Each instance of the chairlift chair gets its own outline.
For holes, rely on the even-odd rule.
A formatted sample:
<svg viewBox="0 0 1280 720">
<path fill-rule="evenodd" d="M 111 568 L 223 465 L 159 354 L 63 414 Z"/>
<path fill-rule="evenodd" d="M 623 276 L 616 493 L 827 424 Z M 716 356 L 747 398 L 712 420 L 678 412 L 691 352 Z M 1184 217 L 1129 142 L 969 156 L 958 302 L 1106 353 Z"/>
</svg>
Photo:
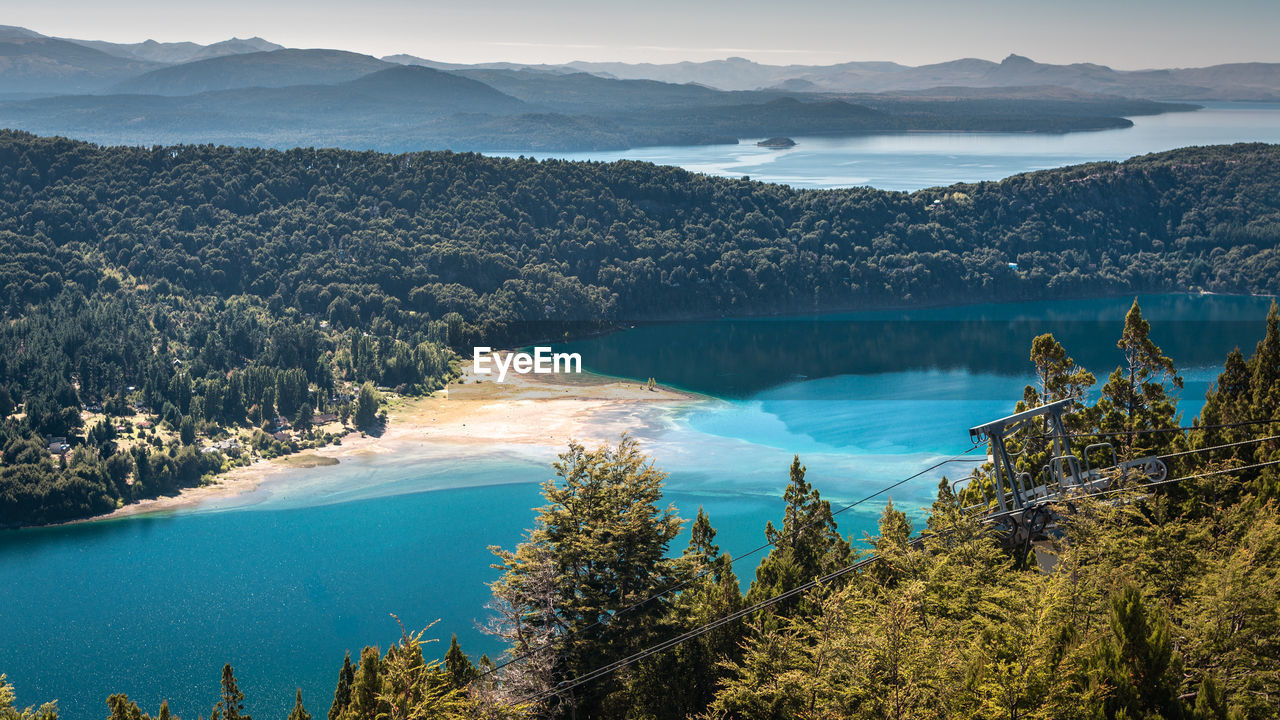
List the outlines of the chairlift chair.
<svg viewBox="0 0 1280 720">
<path fill-rule="evenodd" d="M 970 437 L 974 444 L 988 442 L 994 489 L 994 509 L 990 499 L 969 509 L 994 518 L 994 523 L 1011 543 L 1026 543 L 1043 538 L 1046 532 L 1052 529 L 1054 517 L 1048 505 L 1062 498 L 1099 492 L 1131 478 L 1152 482 L 1163 481 L 1167 475 L 1167 467 L 1159 457 L 1144 457 L 1120 462 L 1112 443 L 1102 442 L 1087 445 L 1080 457 L 1073 452 L 1062 416 L 1071 410 L 1076 401 L 1066 398 L 970 428 Z M 1007 440 L 1016 433 L 1031 426 L 1038 418 L 1043 418 L 1048 431 L 1043 437 L 1051 441 L 1051 458 L 1036 477 L 1025 471 L 1019 471 L 1007 448 Z M 1102 460 L 1095 467 L 1094 458 Z"/>
</svg>

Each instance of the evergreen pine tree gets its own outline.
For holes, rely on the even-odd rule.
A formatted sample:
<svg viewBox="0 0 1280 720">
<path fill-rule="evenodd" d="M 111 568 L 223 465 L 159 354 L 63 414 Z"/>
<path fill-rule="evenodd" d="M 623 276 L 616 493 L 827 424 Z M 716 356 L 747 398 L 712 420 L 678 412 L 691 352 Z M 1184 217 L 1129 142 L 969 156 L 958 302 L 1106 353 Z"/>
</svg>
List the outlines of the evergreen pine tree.
<svg viewBox="0 0 1280 720">
<path fill-rule="evenodd" d="M 107 704 L 109 708 L 109 713 L 108 720 L 142 720 L 143 715 L 139 707 L 124 694 L 114 694 L 107 698 Z"/>
<path fill-rule="evenodd" d="M 381 666 L 382 660 L 379 650 L 374 647 L 365 647 L 361 652 L 358 666 L 355 671 L 352 682 L 350 702 L 341 717 L 345 720 L 375 720 L 385 709 L 379 702 L 378 698 L 382 688 Z"/>
<path fill-rule="evenodd" d="M 1117 367 L 1103 387 L 1096 411 L 1101 429 L 1108 432 L 1140 431 L 1175 427 L 1177 418 L 1176 405 L 1166 392 L 1165 381 L 1180 389 L 1184 385 L 1171 360 L 1150 338 L 1150 324 L 1142 315 L 1136 299 L 1126 315 L 1124 328 L 1117 346 L 1124 354 L 1125 365 Z M 1124 449 L 1130 458 L 1147 454 L 1168 444 L 1171 440 L 1166 433 L 1134 433 L 1123 435 Z"/>
<path fill-rule="evenodd" d="M 344 656 L 343 666 L 340 671 L 338 683 L 335 689 L 333 702 L 327 716 L 327 720 L 338 720 L 342 713 L 350 705 L 352 687 L 354 680 L 354 671 L 349 651 Z"/>
<path fill-rule="evenodd" d="M 869 566 L 867 574 L 886 586 L 893 585 L 908 572 L 909 544 L 912 532 L 912 526 L 905 513 L 895 509 L 891 498 L 882 512 L 879 522 L 879 535 L 870 539 L 870 543 L 879 560 Z"/>
<path fill-rule="evenodd" d="M 684 577 L 685 564 L 668 556 L 669 542 L 679 534 L 681 522 L 672 506 L 660 506 L 665 474 L 654 468 L 633 439 L 624 436 L 615 447 L 605 447 L 589 452 L 573 443 L 554 465 L 558 479 L 543 484 L 546 501 L 528 541 L 512 552 L 494 549 L 506 572 L 492 587 L 500 614 L 493 631 L 507 639 L 516 654 L 557 642 L 556 638 L 573 633 L 559 653 L 542 652 L 521 670 L 539 676 L 528 680 L 533 686 L 583 673 L 631 653 L 650 642 L 672 599 L 670 595 L 614 615 L 668 589 Z M 600 701 L 615 688 L 612 676 L 592 685 L 583 695 L 565 696 L 559 701 L 580 703 L 578 713 L 590 716 L 598 713 Z"/>
<path fill-rule="evenodd" d="M 740 621 L 728 624 L 641 663 L 635 670 L 626 690 L 625 705 L 632 714 L 656 720 L 682 720 L 702 713 L 714 697 L 716 687 L 725 673 L 724 663 L 735 655 L 746 630 Z M 728 556 L 722 555 L 714 541 L 716 532 L 704 510 L 700 507 L 691 528 L 691 539 L 681 558 L 689 564 L 689 573 L 695 577 L 674 602 L 669 622 L 672 627 L 666 634 L 674 635 L 740 610 L 744 605 L 739 583 Z"/>
<path fill-rule="evenodd" d="M 822 500 L 819 492 L 806 479 L 806 469 L 795 455 L 790 468 L 790 478 L 784 494 L 785 509 L 782 527 L 777 529 L 772 522 L 766 523 L 766 538 L 773 547 L 756 571 L 756 577 L 748 591 L 747 602 L 753 604 L 845 566 L 851 561 L 853 553 L 850 543 L 839 533 L 828 501 Z M 802 601 L 790 600 L 773 606 L 770 614 L 780 617 L 789 616 L 805 605 Z"/>
<path fill-rule="evenodd" d="M 190 416 L 186 416 L 182 420 L 179 426 L 179 430 L 180 442 L 184 445 L 192 445 L 195 441 L 196 433 L 194 421 Z"/>
<path fill-rule="evenodd" d="M 1230 424 L 1251 420 L 1253 415 L 1252 373 L 1239 348 L 1235 348 L 1228 355 L 1223 368 L 1214 385 L 1206 394 L 1206 401 L 1197 424 L 1202 426 Z M 1250 428 L 1212 428 L 1195 433 L 1193 440 L 1197 446 L 1204 447 L 1232 442 L 1250 432 Z M 1230 455 L 1232 448 L 1223 454 Z"/>
<path fill-rule="evenodd" d="M 1174 653 L 1170 625 L 1163 617 L 1149 611 L 1138 588 L 1127 583 L 1121 591 L 1112 596 L 1109 616 L 1111 633 L 1104 638 L 1096 657 L 1095 676 L 1105 689 L 1104 712 L 1109 720 L 1121 717 L 1133 719 L 1156 717 L 1166 720 L 1178 720 L 1186 716 L 1186 708 L 1179 695 L 1179 687 L 1182 677 L 1180 660 Z"/>
<path fill-rule="evenodd" d="M 1204 407 L 1194 424 L 1199 428 L 1190 432 L 1187 438 L 1188 449 L 1199 451 L 1250 439 L 1257 430 L 1255 426 L 1217 427 L 1248 421 L 1253 415 L 1252 372 L 1237 347 L 1229 354 L 1216 382 L 1206 393 Z M 1247 481 L 1256 477 L 1256 471 L 1246 471 L 1238 476 L 1226 475 L 1207 477 L 1183 482 L 1168 491 L 1171 496 L 1182 499 L 1182 513 L 1197 516 L 1220 504 L 1239 496 L 1242 480 Z M 1268 452 L 1269 448 L 1251 444 L 1200 452 L 1175 463 L 1173 471 L 1180 475 L 1189 474 L 1211 462 L 1230 462 L 1236 465 L 1254 463 L 1255 454 Z"/>
<path fill-rule="evenodd" d="M 382 661 L 379 672 L 382 679 L 381 688 L 376 697 L 378 705 L 376 720 L 469 720 L 474 717 L 473 707 L 467 695 L 453 686 L 449 675 L 439 661 L 425 662 L 422 650 L 422 637 L 426 630 L 410 633 L 402 628 L 402 640 L 391 647 Z"/>
<path fill-rule="evenodd" d="M 1280 307 L 1273 299 L 1266 320 L 1266 332 L 1250 361 L 1252 395 L 1251 420 L 1278 420 L 1280 415 Z M 1264 499 L 1280 496 L 1280 472 L 1274 467 L 1266 467 L 1259 471 L 1251 472 L 1241 476 L 1253 485 L 1255 494 Z M 1253 461 L 1260 462 L 1280 459 L 1280 452 L 1274 443 L 1262 443 L 1253 448 Z M 1268 434 L 1277 434 L 1280 430 L 1275 424 L 1248 428 L 1239 435 L 1245 435 L 1250 431 L 1256 432 L 1264 431 Z"/>
<path fill-rule="evenodd" d="M 1202 681 L 1197 692 L 1193 713 L 1194 720 L 1229 720 L 1229 714 L 1227 705 L 1221 692 L 1211 678 L 1207 676 Z"/>
<path fill-rule="evenodd" d="M 296 689 L 295 704 L 287 720 L 311 720 L 310 714 L 306 711 L 302 701 L 302 696 L 300 688 Z"/>
<path fill-rule="evenodd" d="M 1069 357 L 1065 349 L 1052 334 L 1042 334 L 1033 340 L 1030 352 L 1030 359 L 1035 367 L 1038 384 L 1035 397 L 1042 404 L 1070 398 L 1082 404 L 1086 391 L 1096 383 L 1095 376 L 1076 364 L 1073 358 Z"/>
<path fill-rule="evenodd" d="M 232 666 L 228 663 L 223 666 L 221 682 L 221 698 L 211 713 L 211 720 L 251 720 L 251 716 L 242 713 L 243 707 L 244 693 L 239 690 Z"/>
<path fill-rule="evenodd" d="M 1094 375 L 1076 364 L 1053 335 L 1045 333 L 1033 339 L 1029 358 L 1034 367 L 1037 383 L 1024 387 L 1023 398 L 1014 408 L 1019 412 L 1064 399 L 1076 400 L 1073 409 L 1063 417 L 1064 424 L 1071 432 L 1084 432 L 1092 425 L 1096 412 L 1084 405 L 1086 393 L 1097 382 Z M 1016 448 L 1016 460 L 1019 470 L 1036 474 L 1051 458 L 1052 445 L 1046 436 L 1048 425 L 1043 417 L 1035 420 L 1028 433 L 1010 440 Z"/>
<path fill-rule="evenodd" d="M 151 716 L 142 712 L 135 702 L 131 701 L 126 694 L 113 694 L 107 700 L 109 711 L 108 720 L 152 720 Z M 159 709 L 156 720 L 172 720 L 167 700 L 163 700 Z M 45 719 L 26 715 L 22 715 L 15 718 L 11 718 L 3 712 L 3 708 L 0 708 L 0 720 L 43 720 Z M 47 720 L 55 720 L 53 717 Z"/>
<path fill-rule="evenodd" d="M 478 671 L 467 656 L 461 649 L 455 632 L 451 638 L 450 646 L 444 658 L 444 666 L 454 688 L 463 689 L 478 675 Z"/>
<path fill-rule="evenodd" d="M 683 554 L 684 558 L 692 563 L 698 573 L 719 563 L 720 557 L 719 547 L 714 542 L 716 531 L 711 525 L 708 516 L 700 505 L 691 527 L 691 534 L 690 541 Z"/>
<path fill-rule="evenodd" d="M 1273 299 L 1266 320 L 1266 331 L 1264 337 L 1258 344 L 1250 363 L 1253 408 L 1257 419 L 1274 419 L 1280 404 L 1280 307 Z"/>
<path fill-rule="evenodd" d="M 367 381 L 362 384 L 357 397 L 354 418 L 357 428 L 366 430 L 373 429 L 377 421 L 377 413 L 380 400 L 377 392 L 372 382 Z"/>
</svg>

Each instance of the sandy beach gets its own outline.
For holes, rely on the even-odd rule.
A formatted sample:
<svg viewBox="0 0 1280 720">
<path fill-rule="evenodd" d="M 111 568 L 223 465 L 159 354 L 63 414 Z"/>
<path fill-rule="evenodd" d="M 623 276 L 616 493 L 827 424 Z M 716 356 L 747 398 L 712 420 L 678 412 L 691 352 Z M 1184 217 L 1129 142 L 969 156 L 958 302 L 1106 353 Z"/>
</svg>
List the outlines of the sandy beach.
<svg viewBox="0 0 1280 720">
<path fill-rule="evenodd" d="M 378 437 L 354 431 L 342 438 L 342 443 L 271 460 L 261 460 L 222 475 L 212 484 L 183 490 L 180 494 L 141 501 L 89 520 L 111 519 L 141 514 L 170 511 L 252 491 L 269 477 L 284 470 L 335 464 L 364 453 L 392 453 L 423 444 L 456 449 L 463 454 L 506 448 L 535 446 L 560 450 L 573 440 L 590 447 L 613 442 L 623 433 L 633 431 L 650 420 L 654 408 L 671 408 L 705 399 L 700 396 L 663 387 L 650 390 L 644 384 L 588 374 L 558 375 L 509 375 L 499 384 L 492 375 L 477 376 L 466 363 L 461 376 L 444 389 L 424 398 L 392 398 L 388 404 L 388 424 Z"/>
</svg>

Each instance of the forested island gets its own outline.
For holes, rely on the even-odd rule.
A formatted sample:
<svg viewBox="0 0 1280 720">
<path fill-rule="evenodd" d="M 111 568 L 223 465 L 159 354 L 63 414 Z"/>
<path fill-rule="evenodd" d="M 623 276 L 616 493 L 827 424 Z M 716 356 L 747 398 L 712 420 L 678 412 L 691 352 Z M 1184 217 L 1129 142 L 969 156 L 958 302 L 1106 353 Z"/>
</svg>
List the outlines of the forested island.
<svg viewBox="0 0 1280 720">
<path fill-rule="evenodd" d="M 664 475 L 629 440 L 592 450 L 574 444 L 560 456 L 527 540 L 514 549 L 493 548 L 502 577 L 493 583 L 492 630 L 507 644 L 503 657 L 470 659 L 454 638 L 442 659 L 424 644 L 443 629 L 407 630 L 388 650 L 370 646 L 337 664 L 333 699 L 296 696 L 290 720 L 317 718 L 327 705 L 330 720 L 530 718 L 738 718 L 991 718 L 1248 720 L 1280 717 L 1280 535 L 1275 421 L 1280 404 L 1280 310 L 1273 304 L 1255 350 L 1229 354 L 1194 428 L 1182 431 L 1172 390 L 1183 382 L 1135 302 L 1117 343 L 1126 354 L 1092 401 L 1068 416 L 1073 448 L 1107 439 L 1123 457 L 1158 454 L 1169 463 L 1169 481 L 1156 486 L 1118 486 L 1105 495 L 1074 493 L 1052 504 L 1057 528 L 1037 544 L 1010 541 L 981 520 L 988 508 L 975 488 L 990 480 L 990 464 L 979 467 L 958 495 L 945 476 L 922 528 L 888 502 L 875 537 L 848 538 L 839 531 L 835 509 L 809 481 L 798 456 L 785 476 L 783 521 L 764 528 L 766 554 L 744 594 L 731 556 L 719 549 L 711 519 L 699 509 L 686 547 L 677 554 L 671 546 L 685 522 L 663 500 Z M 1028 358 L 1038 380 L 1026 388 L 1017 410 L 1083 395 L 1099 381 L 1050 334 L 1035 338 Z M 252 707 L 228 663 L 218 684 L 208 679 L 212 719 L 247 718 Z M 1030 470 L 1049 456 L 1049 436 L 1032 433 L 1017 438 L 1018 468 Z M 56 720 L 56 703 L 21 712 L 0 675 L 0 718 Z M 110 720 L 150 718 L 125 695 L 105 699 Z M 172 717 L 165 703 L 156 717 Z"/>
<path fill-rule="evenodd" d="M 46 523 L 108 512 L 119 505 L 201 482 L 233 464 L 334 440 L 352 427 L 376 428 L 380 390 L 416 395 L 439 388 L 452 376 L 451 349 L 561 338 L 646 320 L 1170 291 L 1275 292 L 1280 289 L 1278 264 L 1280 148 L 1265 145 L 1193 148 L 1112 163 L 1098 163 L 907 194 L 866 189 L 804 191 L 743 180 L 718 179 L 639 162 L 574 163 L 447 153 L 386 154 L 312 149 L 281 151 L 204 146 L 125 148 L 8 132 L 0 134 L 0 334 L 1 526 Z"/>
</svg>

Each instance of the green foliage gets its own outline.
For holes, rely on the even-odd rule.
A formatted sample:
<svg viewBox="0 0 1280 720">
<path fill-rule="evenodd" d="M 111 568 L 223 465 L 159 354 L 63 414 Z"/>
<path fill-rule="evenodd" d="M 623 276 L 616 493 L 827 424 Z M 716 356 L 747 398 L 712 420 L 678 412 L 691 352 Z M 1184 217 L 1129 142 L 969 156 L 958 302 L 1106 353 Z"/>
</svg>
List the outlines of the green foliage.
<svg viewBox="0 0 1280 720">
<path fill-rule="evenodd" d="M 790 476 L 783 498 L 785 507 L 781 529 L 777 528 L 770 521 L 765 527 L 765 537 L 772 546 L 769 554 L 759 565 L 747 596 L 747 604 L 753 604 L 847 565 L 853 552 L 849 542 L 839 534 L 829 502 L 821 499 L 820 492 L 805 479 L 806 470 L 796 455 L 790 468 Z M 786 617 L 807 612 L 807 603 L 802 599 L 798 601 L 787 601 L 775 606 L 771 616 Z"/>
<path fill-rule="evenodd" d="M 456 634 L 452 634 L 450 645 L 444 659 L 444 668 L 454 688 L 461 690 L 471 683 L 480 673 L 463 651 L 458 643 Z"/>
<path fill-rule="evenodd" d="M 110 712 L 107 720 L 152 720 L 152 716 L 142 712 L 139 707 L 124 694 L 111 695 L 106 701 Z M 155 720 L 172 720 L 167 701 L 162 702 Z M 178 718 L 173 718 L 173 720 L 181 720 Z"/>
<path fill-rule="evenodd" d="M 195 424 L 192 418 L 186 416 L 181 422 L 179 432 L 179 437 L 182 445 L 189 446 L 194 444 L 196 435 Z"/>
<path fill-rule="evenodd" d="M 211 711 L 210 720 L 251 720 L 250 716 L 243 713 L 243 707 L 244 693 L 239 690 L 232 666 L 228 663 L 223 666 L 221 682 L 221 697 Z"/>
<path fill-rule="evenodd" d="M 372 382 L 366 381 L 360 388 L 355 407 L 354 422 L 359 429 L 374 429 L 378 422 L 377 414 L 381 400 Z"/>
<path fill-rule="evenodd" d="M 1077 366 L 1074 360 L 1067 353 L 1064 347 L 1050 334 L 1044 334 L 1034 338 L 1030 352 L 1030 360 L 1034 366 L 1039 387 L 1034 389 L 1033 402 L 1027 403 L 1029 407 L 1069 398 L 1081 403 L 1085 402 L 1085 394 L 1096 382 L 1096 378 L 1084 368 Z"/>
<path fill-rule="evenodd" d="M 962 187 L 967 199 L 861 190 L 814 192 L 703 177 L 637 163 L 575 164 L 444 154 L 385 155 L 311 150 L 280 152 L 203 147 L 109 149 L 6 132 L 0 145 L 0 382 L 25 416 L 0 419 L 0 524 L 72 518 L 197 481 L 221 459 L 189 445 L 114 447 L 113 430 L 82 427 L 80 404 L 99 404 L 114 417 L 141 403 L 178 426 L 270 424 L 281 411 L 347 407 L 354 386 L 357 423 L 368 428 L 377 417 L 377 384 L 424 392 L 449 376 L 447 350 L 482 336 L 495 343 L 650 318 L 983 298 L 994 300 L 1175 289 L 1277 290 L 1275 147 L 1197 148 Z M 626 439 L 591 453 L 576 444 L 560 457 L 528 541 L 498 555 L 495 628 L 515 660 L 496 680 L 458 689 L 464 663 L 426 663 L 419 634 L 407 634 L 385 656 L 371 647 L 342 669 L 329 718 L 351 720 L 472 712 L 655 718 L 702 713 L 739 718 L 1026 717 L 1276 717 L 1280 698 L 1276 472 L 1254 469 L 1113 500 L 1076 502 L 1058 517 L 1062 535 L 1043 543 L 1044 568 L 1008 554 L 943 482 L 919 543 L 907 516 L 889 504 L 882 515 L 873 568 L 571 692 L 554 692 L 560 683 L 743 606 L 737 583 L 702 513 L 682 556 L 669 554 L 681 520 L 661 504 L 663 475 Z M 1107 378 L 1098 404 L 1071 419 L 1086 431 L 1121 432 L 1127 453 L 1148 453 L 1176 443 L 1144 431 L 1176 425 L 1178 376 L 1135 303 L 1119 344 L 1127 361 Z M 758 570 L 748 598 L 761 600 L 849 564 L 857 555 L 796 457 L 785 492 L 783 524 L 765 528 L 773 548 Z M 1205 448 L 1274 430 L 1202 427 L 1245 419 L 1280 420 L 1280 310 L 1274 309 L 1253 356 L 1230 355 L 1186 447 Z M 1084 393 L 1093 380 L 1053 338 L 1038 338 L 1031 351 L 1040 384 L 1023 396 L 1027 405 Z M 1269 441 L 1171 459 L 1171 473 L 1234 467 L 1280 457 L 1280 444 Z M 227 665 L 217 718 L 241 717 L 242 696 Z M 0 684 L 0 718 L 54 717 L 57 710 L 17 711 L 10 687 Z M 44 434 L 65 435 L 74 449 L 61 461 L 51 458 Z M 136 707 L 119 695 L 112 709 L 131 717 Z M 546 692 L 553 700 L 526 708 L 520 701 Z"/>
<path fill-rule="evenodd" d="M 679 533 L 681 522 L 672 507 L 660 508 L 665 474 L 655 469 L 639 450 L 634 439 L 624 436 L 616 446 L 589 451 L 573 442 L 554 465 L 558 479 L 545 482 L 542 489 L 546 501 L 527 540 L 513 552 L 493 547 L 504 575 L 492 585 L 497 613 L 494 631 L 510 643 L 512 656 L 540 649 L 531 660 L 519 664 L 523 676 L 515 679 L 513 699 L 548 690 L 553 684 L 635 651 L 653 638 L 657 623 L 670 599 L 650 601 L 643 611 L 619 612 L 671 586 L 688 575 L 688 564 L 667 556 L 668 543 Z M 561 706 L 577 706 L 578 712 L 597 713 L 603 698 L 618 687 L 608 679 L 585 693 L 569 694 L 557 699 Z"/>
<path fill-rule="evenodd" d="M 350 700 L 339 717 L 345 720 L 373 720 L 389 711 L 386 704 L 379 699 L 382 689 L 382 659 L 379 650 L 373 647 L 365 647 L 361 653 L 359 663 L 352 682 Z"/>
<path fill-rule="evenodd" d="M 1258 424 L 1239 427 L 1208 427 L 1280 419 L 1280 306 L 1273 302 L 1267 316 L 1264 336 L 1248 359 L 1237 349 L 1229 355 L 1216 382 L 1206 395 L 1205 405 L 1197 424 L 1205 428 L 1189 434 L 1190 449 L 1202 450 L 1276 434 L 1277 425 Z M 1280 476 L 1273 466 L 1182 483 L 1177 497 L 1184 501 L 1183 512 L 1195 514 L 1209 512 L 1211 503 L 1234 502 L 1250 495 L 1259 501 L 1280 498 Z M 1211 470 L 1271 461 L 1280 458 L 1280 444 L 1273 440 L 1210 450 L 1196 457 L 1204 461 L 1203 469 Z M 1190 470 L 1185 462 L 1177 469 Z"/>
<path fill-rule="evenodd" d="M 1096 672 L 1092 677 L 1107 693 L 1102 707 L 1108 720 L 1116 718 L 1155 718 L 1175 720 L 1186 716 L 1186 709 L 1179 695 L 1179 687 L 1183 680 L 1181 665 L 1174 653 L 1170 626 L 1165 618 L 1149 611 L 1137 587 L 1128 583 L 1110 599 L 1110 634 L 1105 634 L 1096 655 Z"/>
<path fill-rule="evenodd" d="M 1198 575 L 1192 579 L 1189 594 L 1174 616 L 1187 633 L 1182 645 L 1188 666 L 1203 669 L 1203 678 L 1213 686 L 1213 699 L 1204 701 L 1221 713 L 1230 708 L 1249 718 L 1274 717 L 1280 692 L 1280 605 L 1276 601 L 1280 593 L 1280 513 L 1274 501 L 1253 508 L 1246 501 L 1211 519 L 1202 521 L 1213 529 L 1214 540 L 1197 557 Z"/>
<path fill-rule="evenodd" d="M 1246 470 L 1230 481 L 1188 481 L 1190 489 L 1173 487 L 1106 498 L 1080 498 L 1058 508 L 1059 533 L 1035 548 L 1042 562 L 1024 562 L 963 507 L 944 477 L 928 519 L 928 533 L 913 545 L 909 520 L 890 505 L 883 511 L 879 536 L 869 539 L 878 561 L 838 586 L 809 592 L 810 612 L 783 618 L 760 617 L 709 707 L 709 717 L 758 718 L 1149 718 L 1280 718 L 1280 544 L 1275 505 L 1250 493 L 1259 472 Z M 1153 342 L 1135 305 L 1122 340 L 1131 357 L 1099 405 L 1112 412 L 1132 404 L 1135 427 L 1164 427 L 1177 415 L 1162 385 L 1177 374 Z M 1272 311 L 1265 338 L 1250 361 L 1233 352 L 1208 402 L 1202 424 L 1265 414 L 1268 391 L 1256 392 L 1257 383 L 1275 383 L 1280 371 L 1280 313 Z M 1051 337 L 1037 338 L 1031 358 L 1042 371 L 1040 388 L 1030 388 L 1023 402 L 1034 405 L 1087 377 Z M 1171 473 L 1191 473 L 1275 455 L 1247 446 L 1176 458 Z M 1191 432 L 1188 444 L 1198 448 L 1270 432 L 1262 427 Z M 1107 420 L 1106 413 L 1086 406 L 1071 420 L 1087 434 Z M 1120 427 L 1130 427 L 1128 413 L 1120 413 Z"/>
<path fill-rule="evenodd" d="M 610 700 L 609 715 L 660 720 L 686 718 L 702 712 L 714 697 L 717 687 L 726 674 L 723 664 L 736 655 L 747 628 L 741 621 L 722 626 L 700 637 L 640 663 L 626 679 L 624 689 Z M 690 578 L 662 620 L 661 634 L 676 635 L 740 610 L 744 605 L 738 579 L 732 569 L 730 556 L 721 554 L 714 542 L 716 532 L 700 507 L 691 529 L 691 539 L 681 558 L 688 566 Z"/>
<path fill-rule="evenodd" d="M 455 683 L 445 664 L 438 661 L 426 662 L 422 650 L 425 630 L 411 633 L 402 629 L 402 639 L 390 648 L 384 657 L 375 647 L 366 647 L 362 650 L 358 667 L 352 669 L 350 654 L 346 655 L 331 709 L 328 717 L 335 720 L 445 720 L 474 717 L 472 701 Z M 302 706 L 299 690 L 295 711 Z"/>
<path fill-rule="evenodd" d="M 1124 354 L 1127 365 L 1115 368 L 1102 389 L 1102 396 L 1097 407 L 1099 428 L 1106 432 L 1139 431 L 1170 428 L 1177 426 L 1176 406 L 1164 387 L 1166 382 L 1181 390 L 1183 383 L 1172 362 L 1150 338 L 1150 325 L 1142 315 L 1136 299 L 1125 318 L 1125 325 L 1117 346 Z M 1134 434 L 1124 436 L 1126 453 L 1130 456 L 1142 456 L 1167 445 L 1167 433 L 1163 438 L 1156 434 L 1144 436 Z"/>
<path fill-rule="evenodd" d="M 334 698 L 327 716 L 327 720 L 337 720 L 343 712 L 351 703 L 351 694 L 354 683 L 355 670 L 351 662 L 350 652 L 345 654 L 343 665 L 339 674 L 339 679 L 335 689 Z"/>
<path fill-rule="evenodd" d="M 451 677 L 440 661 L 425 662 L 422 653 L 422 636 L 426 630 L 413 633 L 403 632 L 400 642 L 389 649 L 380 669 L 383 679 L 382 688 L 378 695 L 378 702 L 387 710 L 377 717 L 388 720 L 450 720 L 471 717 L 471 704 L 458 688 L 454 687 Z"/>
<path fill-rule="evenodd" d="M 108 697 L 107 702 L 109 710 L 109 720 L 142 720 L 143 715 L 139 707 L 133 702 L 128 699 L 127 695 L 121 694 L 116 694 Z"/>
<path fill-rule="evenodd" d="M 44 703 L 38 708 L 29 707 L 25 709 L 18 708 L 15 704 L 16 698 L 13 685 L 8 683 L 5 675 L 0 673 L 0 720 L 57 720 L 58 714 L 56 701 Z"/>
<path fill-rule="evenodd" d="M 288 720 L 311 720 L 311 715 L 306 711 L 302 701 L 302 696 L 300 688 L 296 690 L 295 703 L 289 715 Z"/>
<path fill-rule="evenodd" d="M 746 607 L 737 580 L 707 515 L 699 509 L 685 550 L 676 558 L 668 550 L 681 525 L 671 508 L 660 509 L 663 477 L 625 436 L 618 445 L 589 452 L 575 444 L 560 456 L 529 539 L 510 552 L 494 548 L 504 575 L 493 584 L 494 631 L 509 643 L 510 664 L 498 670 L 486 657 L 473 666 L 453 639 L 442 663 L 425 661 L 420 633 L 407 633 L 385 655 L 366 647 L 356 668 L 346 656 L 329 716 L 333 720 L 423 717 L 593 717 L 650 720 L 702 717 L 746 720 L 928 718 L 1276 720 L 1280 709 L 1280 516 L 1275 502 L 1254 495 L 1256 472 L 1218 492 L 1212 484 L 1122 492 L 1106 497 L 1077 497 L 1057 507 L 1057 531 L 1035 545 L 1032 563 L 966 507 L 943 477 L 922 534 L 914 534 L 912 517 L 886 502 L 877 535 L 866 540 L 876 559 L 867 568 L 811 590 L 798 603 L 777 605 L 569 690 L 560 684 Z M 786 485 L 782 526 L 765 528 L 774 549 L 762 563 L 749 595 L 761 600 L 853 562 L 858 557 L 796 457 Z M 1280 380 L 1280 354 L 1267 361 L 1271 338 L 1280 339 L 1280 313 L 1273 312 L 1262 344 L 1250 360 L 1233 352 L 1205 407 L 1225 412 L 1255 413 L 1255 383 Z M 1036 344 L 1056 366 L 1045 378 L 1083 377 L 1051 338 Z M 1160 353 L 1142 332 L 1126 333 L 1127 341 L 1158 362 Z M 228 666 L 224 673 L 224 707 L 237 707 L 241 699 Z M 138 710 L 122 696 L 113 696 L 113 712 L 134 719 Z M 1198 462 L 1213 467 L 1242 459 L 1216 451 Z M 1214 429 L 1193 431 L 1186 443 L 1203 448 Z M 1076 421 L 1097 422 L 1103 415 L 1087 407 Z M 0 695 L 0 711 L 13 705 L 10 689 Z M 1274 360 L 1278 372 L 1257 368 Z"/>
</svg>

